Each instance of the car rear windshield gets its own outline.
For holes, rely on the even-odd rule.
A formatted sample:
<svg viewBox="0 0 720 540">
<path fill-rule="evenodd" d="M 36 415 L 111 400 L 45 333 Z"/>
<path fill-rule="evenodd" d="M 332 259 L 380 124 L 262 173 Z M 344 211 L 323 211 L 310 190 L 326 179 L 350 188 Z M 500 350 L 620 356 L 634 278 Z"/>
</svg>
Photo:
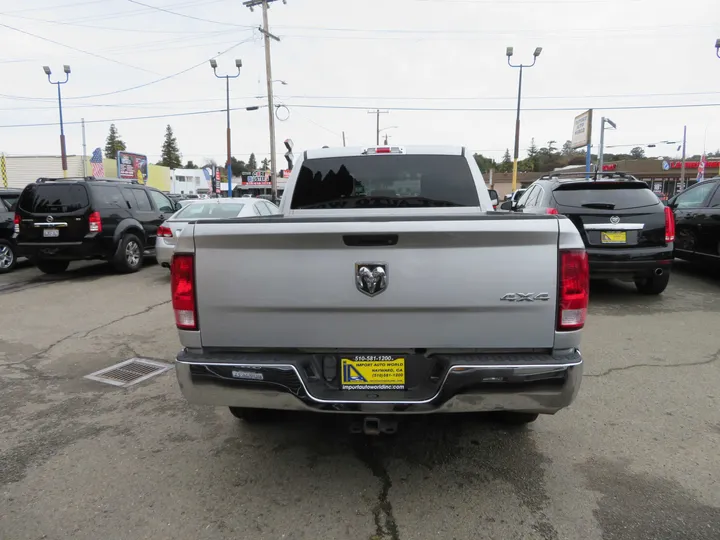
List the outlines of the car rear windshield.
<svg viewBox="0 0 720 540">
<path fill-rule="evenodd" d="M 553 193 L 558 205 L 577 208 L 604 208 L 610 210 L 617 210 L 630 209 L 658 205 L 659 201 L 657 197 L 644 182 L 615 182 L 599 181 L 597 182 L 580 182 L 561 185 Z"/>
<path fill-rule="evenodd" d="M 292 209 L 335 209 L 358 208 L 461 206 L 479 206 L 479 199 L 473 177 L 466 160 L 463 156 L 435 155 L 368 155 L 332 158 L 310 159 L 304 161 L 298 175 L 291 205 Z"/>
<path fill-rule="evenodd" d="M 218 202 L 194 202 L 186 206 L 177 212 L 172 218 L 173 221 L 187 221 L 199 219 L 229 219 L 238 217 L 240 213 L 245 205 L 244 203 L 219 203 Z"/>
<path fill-rule="evenodd" d="M 74 212 L 86 208 L 89 204 L 88 194 L 85 185 L 79 184 L 58 184 L 42 183 L 40 184 L 32 184 L 26 187 L 21 196 L 18 205 L 23 210 L 34 213 L 53 213 Z"/>
</svg>

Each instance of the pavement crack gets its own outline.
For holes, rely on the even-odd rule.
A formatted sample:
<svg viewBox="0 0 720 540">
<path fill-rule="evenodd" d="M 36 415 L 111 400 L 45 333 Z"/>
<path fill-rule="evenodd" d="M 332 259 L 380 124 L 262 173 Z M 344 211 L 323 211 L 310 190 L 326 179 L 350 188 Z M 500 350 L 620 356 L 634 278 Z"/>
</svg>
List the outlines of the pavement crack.
<svg viewBox="0 0 720 540">
<path fill-rule="evenodd" d="M 4 367 L 16 366 L 41 357 L 45 355 L 60 344 L 71 339 L 82 339 L 86 338 L 91 334 L 96 331 L 126 319 L 147 313 L 156 308 L 172 302 L 168 300 L 149 306 L 142 310 L 130 314 L 124 315 L 118 318 L 83 332 L 81 331 L 70 334 L 54 342 L 46 348 L 31 355 L 21 360 L 14 362 L 1 364 Z"/>
<path fill-rule="evenodd" d="M 583 377 L 594 378 L 604 377 L 614 372 L 623 371 L 635 368 L 678 368 L 700 366 L 711 364 L 720 360 L 720 349 L 707 359 L 696 362 L 673 364 L 653 364 L 645 363 L 611 368 L 603 372 L 596 374 L 584 374 Z"/>
<path fill-rule="evenodd" d="M 354 446 L 355 453 L 358 459 L 366 465 L 381 483 L 381 487 L 377 502 L 373 508 L 373 514 L 375 526 L 375 532 L 368 540 L 400 540 L 399 531 L 393 513 L 392 505 L 389 499 L 389 490 L 393 485 L 386 468 L 377 452 L 377 446 L 370 440 L 364 439 L 357 442 Z"/>
</svg>

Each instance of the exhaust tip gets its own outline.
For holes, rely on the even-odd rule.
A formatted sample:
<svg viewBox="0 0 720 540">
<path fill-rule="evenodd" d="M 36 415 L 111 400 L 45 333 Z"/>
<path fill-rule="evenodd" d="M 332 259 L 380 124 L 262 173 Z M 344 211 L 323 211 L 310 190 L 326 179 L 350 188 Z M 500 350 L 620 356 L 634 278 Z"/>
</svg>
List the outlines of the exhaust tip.
<svg viewBox="0 0 720 540">
<path fill-rule="evenodd" d="M 656 270 L 655 268 L 654 274 L 657 276 L 662 276 L 664 272 L 665 271 L 661 268 L 657 268 Z"/>
</svg>

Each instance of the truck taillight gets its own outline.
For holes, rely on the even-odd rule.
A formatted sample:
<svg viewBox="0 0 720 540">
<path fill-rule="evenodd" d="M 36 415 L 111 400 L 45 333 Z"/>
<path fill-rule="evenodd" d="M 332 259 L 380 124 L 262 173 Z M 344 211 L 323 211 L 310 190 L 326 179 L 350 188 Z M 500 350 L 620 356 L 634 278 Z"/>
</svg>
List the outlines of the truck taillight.
<svg viewBox="0 0 720 540">
<path fill-rule="evenodd" d="M 102 232 L 102 224 L 101 217 L 99 212 L 96 211 L 91 213 L 88 220 L 89 222 L 89 232 Z"/>
<path fill-rule="evenodd" d="M 19 234 L 20 230 L 20 225 L 22 220 L 20 215 L 16 213 L 14 216 L 14 233 Z"/>
<path fill-rule="evenodd" d="M 195 287 L 194 272 L 194 255 L 180 254 L 173 255 L 171 266 L 171 294 L 176 323 L 177 328 L 185 330 L 197 330 L 197 318 L 194 285 Z"/>
<path fill-rule="evenodd" d="M 171 229 L 169 227 L 161 226 L 159 226 L 157 232 L 157 236 L 162 237 L 173 237 L 173 233 Z"/>
<path fill-rule="evenodd" d="M 665 242 L 668 243 L 674 242 L 675 238 L 675 220 L 673 212 L 671 208 L 666 205 L 664 209 L 665 213 Z"/>
<path fill-rule="evenodd" d="M 583 250 L 560 251 L 559 288 L 557 329 L 561 331 L 576 330 L 581 329 L 585 324 L 589 299 L 589 267 L 587 253 Z"/>
</svg>

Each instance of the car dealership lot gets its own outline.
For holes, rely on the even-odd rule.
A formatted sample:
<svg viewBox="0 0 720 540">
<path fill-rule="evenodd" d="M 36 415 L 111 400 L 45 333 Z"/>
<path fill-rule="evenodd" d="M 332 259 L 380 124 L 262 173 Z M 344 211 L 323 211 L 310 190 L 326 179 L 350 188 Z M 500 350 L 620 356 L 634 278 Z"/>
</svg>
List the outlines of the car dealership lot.
<svg viewBox="0 0 720 540">
<path fill-rule="evenodd" d="M 343 420 L 290 415 L 274 425 L 248 426 L 234 419 L 227 410 L 188 406 L 181 397 L 172 370 L 126 390 L 83 379 L 85 375 L 134 356 L 170 362 L 179 348 L 170 305 L 168 270 L 149 264 L 137 274 L 115 275 L 106 264 L 73 264 L 68 273 L 49 277 L 26 265 L 0 280 L 0 539 L 182 538 L 327 539 L 495 538 L 552 539 L 716 539 L 720 537 L 720 414 L 720 274 L 678 262 L 667 291 L 659 297 L 640 296 L 632 286 L 614 282 L 593 283 L 589 318 L 582 345 L 586 365 L 583 386 L 573 407 L 516 432 L 473 417 L 420 417 L 401 423 L 398 436 L 378 438 L 350 435 Z"/>
</svg>

